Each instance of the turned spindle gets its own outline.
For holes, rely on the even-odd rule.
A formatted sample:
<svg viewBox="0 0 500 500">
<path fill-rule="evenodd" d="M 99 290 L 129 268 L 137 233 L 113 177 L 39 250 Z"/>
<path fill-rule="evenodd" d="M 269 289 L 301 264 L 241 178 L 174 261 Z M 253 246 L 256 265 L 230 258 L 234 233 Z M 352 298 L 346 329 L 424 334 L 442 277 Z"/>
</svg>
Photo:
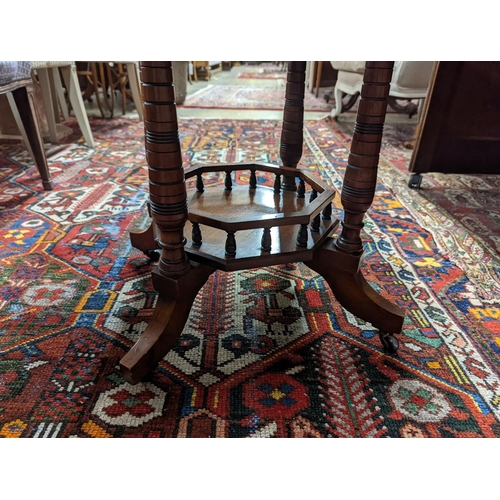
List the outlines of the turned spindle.
<svg viewBox="0 0 500 500">
<path fill-rule="evenodd" d="M 298 232 L 297 239 L 296 244 L 297 242 L 297 246 L 303 247 L 307 247 L 308 237 L 308 228 L 307 224 L 301 224 Z"/>
<path fill-rule="evenodd" d="M 363 225 L 363 217 L 373 201 L 376 187 L 379 156 L 393 66 L 393 62 L 366 62 L 363 83 L 357 116 L 341 194 L 341 201 L 344 208 L 344 219 L 342 223 L 342 231 L 336 242 L 336 248 L 345 253 L 359 255 L 363 252 L 363 245 L 360 235 Z"/>
<path fill-rule="evenodd" d="M 201 174 L 197 174 L 197 178 L 196 187 L 197 192 L 202 193 L 204 192 L 204 185 L 203 181 L 202 176 Z"/>
<path fill-rule="evenodd" d="M 225 251 L 226 255 L 231 256 L 235 256 L 236 254 L 236 245 L 235 232 L 233 231 L 228 231 L 227 234 L 226 242 L 225 247 Z"/>
<path fill-rule="evenodd" d="M 288 62 L 287 80 L 285 94 L 285 101 L 280 148 L 280 156 L 284 166 L 294 168 L 296 168 L 302 156 L 303 138 L 304 103 L 305 81 L 305 74 L 306 62 L 296 61 Z M 282 184 L 283 189 L 295 191 L 297 189 L 294 176 L 284 176 Z"/>
<path fill-rule="evenodd" d="M 311 223 L 311 231 L 315 232 L 319 232 L 320 226 L 320 214 L 318 214 L 318 215 L 314 217 Z"/>
<path fill-rule="evenodd" d="M 305 198 L 305 191 L 306 193 L 305 185 L 305 181 L 302 179 L 300 179 L 299 184 L 297 190 L 297 197 L 300 198 Z"/>
<path fill-rule="evenodd" d="M 184 275 L 190 270 L 190 264 L 185 252 L 184 226 L 188 216 L 187 197 L 179 138 L 171 62 L 140 62 L 141 85 L 143 100 L 146 158 L 148 163 L 151 216 L 156 226 L 156 238 L 161 250 L 158 272 L 165 277 L 179 277 Z"/>
<path fill-rule="evenodd" d="M 202 235 L 199 223 L 193 222 L 192 225 L 192 241 L 193 245 L 197 246 L 201 246 L 202 242 Z"/>
<path fill-rule="evenodd" d="M 226 172 L 225 183 L 225 190 L 230 191 L 232 190 L 232 185 L 231 172 L 227 171 L 229 172 Z"/>
<path fill-rule="evenodd" d="M 279 194 L 281 189 L 281 175 L 277 174 L 275 175 L 274 188 L 274 192 L 275 194 Z"/>
<path fill-rule="evenodd" d="M 261 242 L 261 247 L 262 251 L 269 252 L 270 252 L 272 247 L 271 230 L 270 228 L 264 228 L 263 230 L 263 234 Z"/>
<path fill-rule="evenodd" d="M 249 186 L 251 189 L 255 189 L 257 186 L 257 181 L 256 172 L 253 168 L 250 173 L 250 181 Z"/>
<path fill-rule="evenodd" d="M 330 203 L 328 203 L 324 208 L 322 212 L 323 219 L 327 220 L 331 220 L 332 212 L 332 204 Z"/>
</svg>

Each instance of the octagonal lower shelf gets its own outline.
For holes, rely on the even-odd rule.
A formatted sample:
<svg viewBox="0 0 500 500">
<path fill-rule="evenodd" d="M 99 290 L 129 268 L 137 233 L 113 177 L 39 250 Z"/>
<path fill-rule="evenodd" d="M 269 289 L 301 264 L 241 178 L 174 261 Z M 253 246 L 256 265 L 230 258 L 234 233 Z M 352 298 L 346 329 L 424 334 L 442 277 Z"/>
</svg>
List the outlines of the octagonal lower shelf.
<svg viewBox="0 0 500 500">
<path fill-rule="evenodd" d="M 283 190 L 276 194 L 273 188 L 260 185 L 254 188 L 242 185 L 234 185 L 230 191 L 220 186 L 210 186 L 201 193 L 196 191 L 188 193 L 189 220 L 186 224 L 185 235 L 191 235 L 193 224 L 199 224 L 202 237 L 202 245 L 196 245 L 189 237 L 185 249 L 191 259 L 200 262 L 205 262 L 227 271 L 310 260 L 315 249 L 337 228 L 340 221 L 321 217 L 321 212 L 326 205 L 330 204 L 335 194 L 332 190 L 324 189 L 313 202 L 297 196 L 296 192 Z M 309 224 L 317 215 L 321 218 L 317 231 L 307 230 L 307 241 L 303 247 L 296 244 L 300 227 Z M 236 252 L 234 256 L 226 254 L 225 243 L 228 232 L 234 232 L 236 244 Z M 264 228 L 268 228 L 271 240 L 270 251 L 263 251 L 261 245 Z"/>
</svg>

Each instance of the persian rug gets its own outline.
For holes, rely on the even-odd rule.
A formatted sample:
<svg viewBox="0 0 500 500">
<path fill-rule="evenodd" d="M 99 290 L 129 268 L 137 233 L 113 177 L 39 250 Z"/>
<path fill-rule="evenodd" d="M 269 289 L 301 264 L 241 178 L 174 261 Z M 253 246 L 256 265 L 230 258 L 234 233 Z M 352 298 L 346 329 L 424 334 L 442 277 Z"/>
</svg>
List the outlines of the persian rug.
<svg viewBox="0 0 500 500">
<path fill-rule="evenodd" d="M 407 184 L 409 179 L 408 165 L 413 151 L 402 146 L 407 141 L 412 141 L 416 125 L 405 123 L 385 124 L 379 176 L 392 192 L 405 206 L 420 225 L 431 232 L 440 252 L 462 269 L 484 297 L 491 300 L 500 296 L 500 176 L 481 174 L 447 174 L 432 172 L 424 174 L 421 189 L 410 189 Z M 353 124 L 345 122 L 336 123 L 328 117 L 325 121 L 347 146 L 350 144 Z"/>
<path fill-rule="evenodd" d="M 145 329 L 157 298 L 149 277 L 155 265 L 129 244 L 128 232 L 147 227 L 147 179 L 142 122 L 125 118 L 90 120 L 97 146 L 90 150 L 77 138 L 48 158 L 56 189 L 44 193 L 37 172 L 22 149 L 9 143 L 0 149 L 0 436 L 8 438 L 91 437 L 498 437 L 500 433 L 500 302 L 482 297 L 472 280 L 440 251 L 433 233 L 422 227 L 385 181 L 389 161 L 384 161 L 374 203 L 367 215 L 363 234 L 367 254 L 361 270 L 373 288 L 408 310 L 397 356 L 384 353 L 374 328 L 342 309 L 322 278 L 300 263 L 229 273 L 215 272 L 198 295 L 181 338 L 148 379 L 135 386 L 125 383 L 117 368 L 119 360 Z M 182 119 L 179 126 L 185 164 L 227 161 L 277 161 L 281 123 L 273 121 Z M 339 191 L 348 156 L 345 138 L 322 121 L 306 121 L 302 165 Z M 223 189 L 224 177 L 214 173 L 205 183 Z M 335 213 L 341 217 L 340 200 L 335 198 Z M 248 183 L 243 171 L 236 182 Z"/>
<path fill-rule="evenodd" d="M 242 72 L 238 74 L 237 79 L 262 79 L 277 80 L 279 79 L 286 80 L 286 75 L 287 75 L 286 71 L 277 71 L 273 69 L 267 69 L 263 68 L 259 70 L 254 72 Z"/>
<path fill-rule="evenodd" d="M 183 105 L 178 107 L 193 108 L 210 108 L 233 109 L 253 109 L 257 110 L 261 109 L 282 111 L 285 98 L 285 82 L 283 82 L 283 86 L 274 88 L 265 87 L 265 88 L 242 86 L 244 85 L 210 85 L 187 97 Z M 304 107 L 305 111 L 322 111 L 329 112 L 333 107 L 333 103 L 327 103 L 320 97 L 316 98 L 312 93 L 306 92 L 304 103 Z"/>
</svg>

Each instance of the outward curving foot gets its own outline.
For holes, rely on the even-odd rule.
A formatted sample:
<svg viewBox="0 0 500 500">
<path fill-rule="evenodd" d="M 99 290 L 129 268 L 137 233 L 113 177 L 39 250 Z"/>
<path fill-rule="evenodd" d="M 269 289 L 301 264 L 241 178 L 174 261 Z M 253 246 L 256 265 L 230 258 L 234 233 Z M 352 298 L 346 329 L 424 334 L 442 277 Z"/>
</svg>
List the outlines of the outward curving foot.
<svg viewBox="0 0 500 500">
<path fill-rule="evenodd" d="M 138 383 L 156 367 L 158 363 L 176 343 L 188 319 L 191 308 L 197 294 L 215 269 L 197 264 L 190 272 L 178 280 L 168 280 L 157 274 L 152 276 L 155 287 L 159 292 L 158 300 L 151 319 L 143 334 L 126 355 L 120 360 L 120 368 L 123 378 L 132 385 Z"/>
<path fill-rule="evenodd" d="M 336 250 L 332 240 L 317 251 L 312 260 L 304 263 L 309 267 L 320 274 L 327 282 L 335 296 L 342 306 L 356 316 L 370 323 L 376 328 L 384 332 L 382 341 L 385 349 L 390 352 L 395 352 L 398 346 L 395 338 L 387 339 L 388 334 L 400 333 L 402 329 L 406 310 L 397 306 L 383 297 L 375 291 L 365 279 L 359 269 L 360 257 L 349 255 Z"/>
<path fill-rule="evenodd" d="M 175 344 L 181 334 L 189 315 L 192 304 L 191 301 L 166 299 L 159 296 L 153 316 L 141 337 L 126 355 L 120 360 L 120 368 L 123 378 L 132 385 L 139 382 L 156 367 L 159 362 Z"/>
</svg>

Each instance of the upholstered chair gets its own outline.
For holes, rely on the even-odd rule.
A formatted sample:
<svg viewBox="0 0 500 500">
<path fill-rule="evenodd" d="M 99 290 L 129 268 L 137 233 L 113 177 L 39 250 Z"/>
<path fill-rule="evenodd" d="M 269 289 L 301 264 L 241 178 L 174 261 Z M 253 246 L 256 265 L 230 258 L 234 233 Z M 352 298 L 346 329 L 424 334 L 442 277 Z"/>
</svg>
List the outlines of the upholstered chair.
<svg viewBox="0 0 500 500">
<path fill-rule="evenodd" d="M 0 61 L 0 94 L 6 94 L 11 109 L 15 120 L 27 148 L 34 161 L 42 179 L 42 183 L 45 190 L 51 190 L 53 185 L 51 180 L 41 136 L 35 113 L 35 108 L 33 96 L 31 70 L 32 66 L 31 62 L 25 61 Z"/>
<path fill-rule="evenodd" d="M 398 112 L 405 113 L 410 117 L 416 114 L 427 94 L 430 79 L 434 64 L 432 61 L 396 61 L 394 65 L 388 102 L 390 106 Z M 338 70 L 338 74 L 334 92 L 336 106 L 331 113 L 336 119 L 342 113 L 348 110 L 354 105 L 361 90 L 365 61 L 331 61 L 333 68 Z M 419 105 L 414 104 L 411 100 L 419 100 Z M 400 100 L 407 101 L 405 105 L 401 105 Z M 346 94 L 348 98 L 346 103 Z"/>
</svg>

